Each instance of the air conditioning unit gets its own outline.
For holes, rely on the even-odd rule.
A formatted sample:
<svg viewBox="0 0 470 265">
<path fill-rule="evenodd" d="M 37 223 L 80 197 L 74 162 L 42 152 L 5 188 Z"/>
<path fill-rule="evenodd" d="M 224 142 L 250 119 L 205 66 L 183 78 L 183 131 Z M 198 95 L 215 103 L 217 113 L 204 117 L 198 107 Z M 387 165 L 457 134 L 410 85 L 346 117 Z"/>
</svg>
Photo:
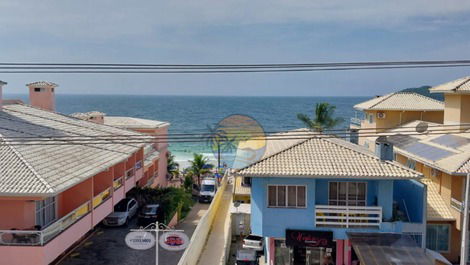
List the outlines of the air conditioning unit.
<svg viewBox="0 0 470 265">
<path fill-rule="evenodd" d="M 385 119 L 386 118 L 386 114 L 383 112 L 377 112 L 377 118 L 380 119 Z"/>
</svg>

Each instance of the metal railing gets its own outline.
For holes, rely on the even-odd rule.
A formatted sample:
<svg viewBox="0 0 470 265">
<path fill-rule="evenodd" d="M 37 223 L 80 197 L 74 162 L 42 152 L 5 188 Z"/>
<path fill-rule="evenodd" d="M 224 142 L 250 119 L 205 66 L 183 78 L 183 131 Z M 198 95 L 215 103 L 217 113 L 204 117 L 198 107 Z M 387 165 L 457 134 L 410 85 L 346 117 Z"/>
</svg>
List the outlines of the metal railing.
<svg viewBox="0 0 470 265">
<path fill-rule="evenodd" d="M 88 201 L 83 204 L 65 216 L 54 222 L 40 231 L 30 230 L 0 230 L 0 245 L 21 245 L 25 246 L 44 245 L 54 238 L 63 231 L 74 224 L 82 217 L 89 213 L 91 210 L 91 203 L 92 202 Z"/>
<path fill-rule="evenodd" d="M 354 125 L 361 126 L 362 119 L 354 117 L 353 116 L 350 120 L 350 123 Z"/>
<path fill-rule="evenodd" d="M 134 176 L 135 172 L 134 173 L 134 168 L 130 168 L 132 169 L 128 169 L 125 173 L 126 179 L 128 179 Z"/>
<path fill-rule="evenodd" d="M 463 207 L 464 207 L 462 202 L 456 199 L 452 198 L 451 199 L 450 203 L 451 207 L 460 212 L 463 212 Z"/>
<path fill-rule="evenodd" d="M 348 228 L 353 227 L 380 227 L 382 220 L 382 207 L 376 206 L 344 206 L 322 205 L 315 205 L 315 226 L 323 226 L 344 227 Z"/>
<path fill-rule="evenodd" d="M 114 180 L 113 182 L 113 186 L 114 190 L 116 190 L 120 188 L 123 184 L 123 177 L 119 177 L 119 178 Z"/>
<path fill-rule="evenodd" d="M 109 198 L 110 198 L 111 194 L 111 188 L 108 188 L 106 189 L 94 197 L 92 203 L 93 209 L 99 206 L 100 205 Z"/>
</svg>

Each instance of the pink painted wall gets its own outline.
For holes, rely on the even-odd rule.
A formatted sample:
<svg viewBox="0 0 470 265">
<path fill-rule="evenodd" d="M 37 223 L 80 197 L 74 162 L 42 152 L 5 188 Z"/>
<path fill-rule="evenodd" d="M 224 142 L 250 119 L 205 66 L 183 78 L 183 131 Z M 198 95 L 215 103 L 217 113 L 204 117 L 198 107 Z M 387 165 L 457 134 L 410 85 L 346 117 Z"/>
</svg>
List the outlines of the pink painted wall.
<svg viewBox="0 0 470 265">
<path fill-rule="evenodd" d="M 125 181 L 125 191 L 126 193 L 134 187 L 135 187 L 135 176 L 130 178 Z"/>
<path fill-rule="evenodd" d="M 344 240 L 337 240 L 336 243 L 336 264 L 339 265 L 344 265 Z"/>
<path fill-rule="evenodd" d="M 35 202 L 31 200 L 32 201 L 22 200 L 1 200 L 0 207 L 0 212 L 2 213 L 0 219 L 0 230 L 8 230 L 12 228 L 20 229 L 29 229 L 35 226 Z"/>
<path fill-rule="evenodd" d="M 144 173 L 144 169 L 143 168 L 139 168 L 141 169 L 136 170 L 135 174 L 136 180 L 137 181 L 141 179 L 143 177 Z"/>
<path fill-rule="evenodd" d="M 30 103 L 32 106 L 51 111 L 55 111 L 55 96 L 53 90 L 54 88 L 51 86 L 40 86 L 45 89 L 45 91 L 37 92 L 33 91 L 37 86 L 32 85 L 30 86 L 29 87 L 29 97 Z"/>
<path fill-rule="evenodd" d="M 106 216 L 113 212 L 113 203 L 111 199 L 108 199 L 103 203 L 93 210 L 93 216 L 92 214 L 93 222 L 92 220 L 93 227 L 100 223 Z"/>
<path fill-rule="evenodd" d="M 91 214 L 88 214 L 81 219 L 76 223 L 60 234 L 45 246 L 40 247 L 4 246 L 0 247 L 0 264 L 17 265 L 33 264 L 36 265 L 47 265 L 53 261 L 61 254 L 82 237 L 92 228 L 91 223 Z"/>
<path fill-rule="evenodd" d="M 58 203 L 59 201 L 58 209 L 58 213 L 59 217 L 64 216 L 86 202 L 92 200 L 92 177 L 71 188 L 61 193 L 58 197 Z"/>
<path fill-rule="evenodd" d="M 113 205 L 115 205 L 121 200 L 125 197 L 125 190 L 124 186 L 121 186 L 121 187 L 113 192 Z"/>
</svg>

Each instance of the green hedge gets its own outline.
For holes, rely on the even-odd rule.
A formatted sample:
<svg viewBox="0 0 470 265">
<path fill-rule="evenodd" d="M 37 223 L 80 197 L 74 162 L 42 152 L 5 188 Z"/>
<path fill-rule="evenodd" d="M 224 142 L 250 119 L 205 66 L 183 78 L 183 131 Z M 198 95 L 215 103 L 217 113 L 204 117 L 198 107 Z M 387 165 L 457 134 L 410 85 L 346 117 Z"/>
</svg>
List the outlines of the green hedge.
<svg viewBox="0 0 470 265">
<path fill-rule="evenodd" d="M 180 218 L 184 218 L 190 210 L 194 202 L 190 193 L 181 188 L 169 187 L 161 188 L 157 188 L 143 187 L 145 188 L 136 187 L 131 191 L 130 196 L 134 197 L 141 205 L 157 203 L 163 206 L 164 212 L 165 223 L 167 224 L 169 222 L 176 212 L 179 212 Z"/>
</svg>

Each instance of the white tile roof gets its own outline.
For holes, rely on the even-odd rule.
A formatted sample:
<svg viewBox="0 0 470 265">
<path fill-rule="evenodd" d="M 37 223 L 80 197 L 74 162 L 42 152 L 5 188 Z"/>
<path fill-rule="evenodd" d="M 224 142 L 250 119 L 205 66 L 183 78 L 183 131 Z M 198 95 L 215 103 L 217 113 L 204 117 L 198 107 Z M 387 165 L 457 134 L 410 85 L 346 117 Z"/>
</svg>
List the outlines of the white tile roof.
<svg viewBox="0 0 470 265">
<path fill-rule="evenodd" d="M 427 221 L 451 221 L 456 219 L 452 214 L 448 206 L 444 201 L 440 194 L 439 194 L 437 185 L 429 178 L 423 178 L 419 180 L 427 186 Z"/>
<path fill-rule="evenodd" d="M 104 124 L 112 126 L 130 129 L 151 129 L 163 127 L 171 125 L 167 122 L 164 122 L 160 121 L 145 119 L 129 117 L 109 116 L 105 116 L 104 119 Z"/>
<path fill-rule="evenodd" d="M 35 82 L 34 82 L 26 84 L 26 86 L 30 86 L 45 87 L 47 86 L 58 87 L 58 84 L 52 82 L 46 81 L 37 81 Z"/>
<path fill-rule="evenodd" d="M 466 76 L 468 77 L 463 77 L 443 84 L 430 88 L 430 92 L 435 93 L 460 93 L 458 92 L 465 93 L 470 93 L 470 76 Z"/>
<path fill-rule="evenodd" d="M 389 161 L 382 161 L 372 153 L 363 148 L 340 139 L 332 138 L 323 138 L 317 135 L 310 139 L 304 140 L 296 144 L 270 156 L 266 157 L 255 163 L 247 167 L 241 169 L 236 173 L 241 176 L 258 177 L 310 177 L 327 178 L 331 177 L 338 178 L 384 179 L 408 179 L 419 178 L 423 175 L 419 173 L 404 167 L 395 162 Z"/>
<path fill-rule="evenodd" d="M 97 111 L 89 111 L 91 112 L 87 112 L 81 113 L 83 112 L 78 112 L 70 114 L 70 116 L 81 119 L 86 120 L 92 117 L 101 116 L 107 115 L 105 113 Z"/>
<path fill-rule="evenodd" d="M 84 143 L 69 145 L 56 145 L 67 143 L 68 137 L 78 136 L 82 139 L 92 139 L 97 136 L 122 135 L 143 135 L 135 132 L 85 121 L 60 114 L 43 110 L 20 104 L 4 105 L 0 115 L 0 196 L 51 196 L 69 188 L 126 159 L 145 144 L 128 144 L 102 140 L 112 144 L 88 144 Z M 17 137 L 43 137 L 50 136 L 47 144 L 34 145 L 31 139 L 21 145 L 17 144 L 22 140 Z"/>
<path fill-rule="evenodd" d="M 374 98 L 364 102 L 358 104 L 354 106 L 355 109 L 362 110 L 395 110 L 422 111 L 444 111 L 444 103 L 440 101 L 415 93 L 403 92 L 397 92 Z"/>
</svg>

